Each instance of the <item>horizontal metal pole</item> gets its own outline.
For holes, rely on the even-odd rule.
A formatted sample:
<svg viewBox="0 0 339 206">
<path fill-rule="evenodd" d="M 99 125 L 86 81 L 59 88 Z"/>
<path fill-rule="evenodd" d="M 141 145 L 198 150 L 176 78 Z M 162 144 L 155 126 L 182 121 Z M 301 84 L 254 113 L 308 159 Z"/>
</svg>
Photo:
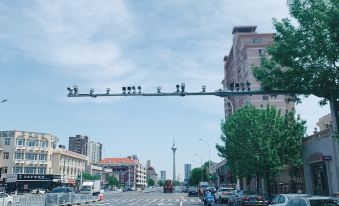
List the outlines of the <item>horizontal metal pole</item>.
<svg viewBox="0 0 339 206">
<path fill-rule="evenodd" d="M 161 92 L 153 93 L 137 93 L 139 92 L 133 93 L 134 92 L 128 93 L 129 92 L 124 93 L 106 94 L 108 93 L 97 94 L 93 93 L 93 94 L 88 93 L 70 94 L 66 95 L 69 97 L 94 97 L 92 98 L 101 97 L 109 97 L 124 96 L 128 97 L 135 96 L 151 96 L 149 97 L 156 96 L 213 96 L 226 97 L 230 96 L 249 95 L 306 95 L 311 94 L 311 92 L 303 91 L 286 91 L 282 90 L 266 91 L 262 90 L 248 91 L 244 91 L 238 90 L 240 91 L 226 91 L 204 92 L 181 92 L 165 93 Z"/>
</svg>

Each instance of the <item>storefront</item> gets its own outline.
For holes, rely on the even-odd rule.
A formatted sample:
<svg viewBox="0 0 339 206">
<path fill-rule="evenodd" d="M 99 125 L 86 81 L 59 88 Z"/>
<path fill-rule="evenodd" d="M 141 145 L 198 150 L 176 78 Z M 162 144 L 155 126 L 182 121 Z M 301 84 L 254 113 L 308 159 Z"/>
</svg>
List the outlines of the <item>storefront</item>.
<svg viewBox="0 0 339 206">
<path fill-rule="evenodd" d="M 316 133 L 310 136 L 305 138 L 303 144 L 303 157 L 304 167 L 305 185 L 306 193 L 314 195 L 332 195 L 337 192 L 339 192 L 339 162 L 338 158 L 339 150 L 338 140 L 334 138 L 332 134 L 331 129 L 327 129 Z"/>
<path fill-rule="evenodd" d="M 25 193 L 29 192 L 33 189 L 41 188 L 42 189 L 49 190 L 49 191 L 58 186 L 61 186 L 61 176 L 59 175 L 45 174 L 46 175 L 28 174 L 19 174 L 18 173 L 17 178 L 16 186 L 18 193 Z"/>
</svg>

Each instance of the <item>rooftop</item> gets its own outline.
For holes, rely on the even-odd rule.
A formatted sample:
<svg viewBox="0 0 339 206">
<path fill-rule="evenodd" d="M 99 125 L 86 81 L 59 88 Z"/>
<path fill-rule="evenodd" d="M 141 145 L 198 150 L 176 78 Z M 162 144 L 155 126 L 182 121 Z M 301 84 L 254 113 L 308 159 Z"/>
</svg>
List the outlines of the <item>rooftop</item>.
<svg viewBox="0 0 339 206">
<path fill-rule="evenodd" d="M 246 33 L 255 32 L 257 27 L 258 26 L 234 26 L 232 32 L 232 34 L 237 33 Z"/>
<path fill-rule="evenodd" d="M 112 164 L 131 163 L 129 164 L 133 163 L 137 163 L 139 161 L 128 158 L 105 158 L 101 160 L 100 163 L 105 164 Z"/>
</svg>

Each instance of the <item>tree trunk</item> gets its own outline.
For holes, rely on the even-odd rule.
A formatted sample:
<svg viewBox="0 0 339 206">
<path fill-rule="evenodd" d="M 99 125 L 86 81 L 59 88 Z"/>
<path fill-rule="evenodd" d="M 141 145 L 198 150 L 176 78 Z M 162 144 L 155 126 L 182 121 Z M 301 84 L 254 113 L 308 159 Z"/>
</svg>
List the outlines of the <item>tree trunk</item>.
<svg viewBox="0 0 339 206">
<path fill-rule="evenodd" d="M 332 125 L 334 133 L 338 133 L 339 131 L 339 102 L 337 101 L 337 97 L 333 96 L 329 99 L 329 100 L 331 112 L 332 121 Z"/>
<path fill-rule="evenodd" d="M 260 186 L 260 177 L 259 172 L 256 172 L 256 189 L 258 194 L 259 194 Z"/>
<path fill-rule="evenodd" d="M 269 199 L 270 197 L 271 199 L 271 194 L 270 179 L 270 174 L 267 168 L 266 169 L 265 174 L 266 178 L 265 176 L 266 180 L 266 187 Z"/>
</svg>

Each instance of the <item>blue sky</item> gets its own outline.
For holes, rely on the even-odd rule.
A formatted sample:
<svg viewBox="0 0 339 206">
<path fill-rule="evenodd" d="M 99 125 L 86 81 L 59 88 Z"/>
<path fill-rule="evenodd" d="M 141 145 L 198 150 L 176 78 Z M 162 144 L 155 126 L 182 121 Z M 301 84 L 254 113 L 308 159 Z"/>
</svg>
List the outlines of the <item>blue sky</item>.
<svg viewBox="0 0 339 206">
<path fill-rule="evenodd" d="M 220 123 L 223 116 L 223 99 L 215 97 L 154 97 L 78 99 L 67 98 L 66 86 L 78 85 L 79 89 L 86 92 L 92 87 L 97 91 L 104 91 L 106 87 L 110 87 L 112 92 L 121 92 L 121 86 L 132 85 L 142 85 L 143 91 L 154 92 L 159 84 L 165 91 L 174 91 L 177 83 L 186 82 L 186 90 L 199 91 L 202 85 L 207 85 L 207 90 L 213 91 L 220 88 L 223 75 L 223 57 L 228 54 L 232 43 L 231 29 L 236 25 L 258 25 L 258 32 L 273 32 L 271 21 L 273 17 L 279 18 L 288 17 L 288 11 L 284 0 L 233 1 L 227 0 L 147 1 L 91 0 L 29 1 L 19 0 L 15 1 L 0 1 L 0 72 L 0 98 L 9 100 L 1 105 L 1 130 L 23 130 L 50 133 L 59 137 L 61 144 L 68 145 L 68 137 L 77 134 L 87 135 L 93 140 L 104 143 L 104 156 L 117 157 L 136 154 L 144 164 L 149 158 L 157 171 L 166 170 L 169 178 L 172 174 L 170 146 L 174 135 L 179 148 L 177 152 L 177 172 L 183 177 L 183 163 L 192 163 L 193 167 L 199 165 L 200 161 L 194 154 L 199 153 L 205 162 L 208 158 L 207 145 L 197 139 L 201 137 L 211 144 L 211 158 L 214 162 L 220 160 L 214 147 L 215 143 L 220 143 Z M 316 120 L 329 112 L 328 105 L 322 108 L 317 104 L 318 98 L 311 97 L 302 104 L 297 106 L 297 112 L 308 121 L 309 133 L 313 130 Z"/>
</svg>

